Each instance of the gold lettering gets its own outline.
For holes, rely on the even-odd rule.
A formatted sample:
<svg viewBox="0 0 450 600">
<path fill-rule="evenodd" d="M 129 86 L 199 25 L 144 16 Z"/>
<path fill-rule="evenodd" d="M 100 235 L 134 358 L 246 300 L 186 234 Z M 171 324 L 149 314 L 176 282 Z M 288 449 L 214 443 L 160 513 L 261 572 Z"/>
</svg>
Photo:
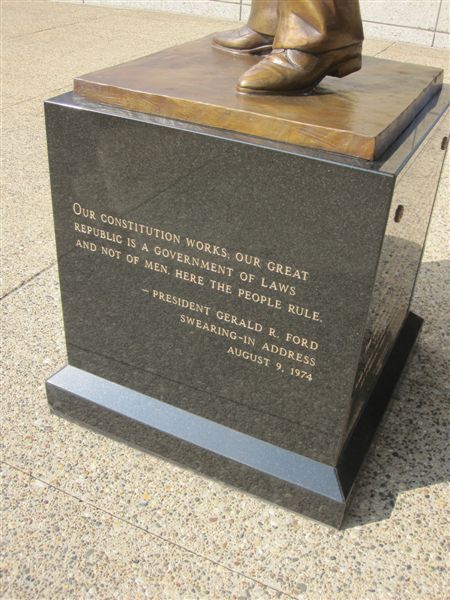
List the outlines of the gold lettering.
<svg viewBox="0 0 450 600">
<path fill-rule="evenodd" d="M 226 353 L 231 356 L 255 363 L 256 364 L 268 367 L 270 364 L 270 359 L 257 354 L 234 346 L 230 346 Z"/>
<path fill-rule="evenodd" d="M 262 295 L 257 292 L 253 292 L 249 290 L 245 290 L 239 287 L 238 292 L 238 297 L 256 303 L 260 304 L 265 305 L 270 308 L 274 308 L 279 310 L 282 308 L 282 304 L 280 300 L 271 298 L 273 297 Z"/>
<path fill-rule="evenodd" d="M 212 289 L 226 294 L 232 294 L 232 286 L 229 284 L 210 279 L 210 284 Z"/>
<path fill-rule="evenodd" d="M 307 338 L 287 332 L 285 340 L 294 344 L 298 346 L 305 347 L 311 350 L 316 350 L 320 347 L 317 341 L 307 339 Z"/>
<path fill-rule="evenodd" d="M 262 345 L 262 349 L 266 351 L 288 359 L 296 361 L 306 365 L 315 366 L 316 362 L 316 359 L 307 355 L 291 350 L 285 348 L 276 344 L 270 344 L 266 342 Z"/>
<path fill-rule="evenodd" d="M 153 289 L 151 293 L 152 297 L 157 300 L 178 306 L 189 310 L 194 312 L 198 312 L 202 314 L 209 315 L 210 307 L 196 303 L 187 299 L 171 295 L 156 289 Z M 142 291 L 148 292 L 148 290 L 144 290 Z"/>
<path fill-rule="evenodd" d="M 193 283 L 200 286 L 204 286 L 204 280 L 203 276 L 197 275 L 193 273 L 186 271 L 178 269 L 175 269 L 175 277 L 191 283 Z"/>
<path fill-rule="evenodd" d="M 81 216 L 92 220 L 96 220 L 95 212 L 93 210 L 86 208 L 82 207 L 78 202 L 74 202 L 72 206 L 73 213 L 77 216 Z"/>
<path fill-rule="evenodd" d="M 228 258 L 228 253 L 226 249 L 217 245 L 187 237 L 186 236 L 185 240 L 188 247 L 196 249 L 199 251 L 218 256 L 224 258 Z"/>
<path fill-rule="evenodd" d="M 320 313 L 316 311 L 313 311 L 306 307 L 302 307 L 294 304 L 288 304 L 288 312 L 297 316 L 307 319 L 315 321 L 320 321 Z"/>
<path fill-rule="evenodd" d="M 257 268 L 261 268 L 261 262 L 260 258 L 241 252 L 236 252 L 234 256 L 236 261 L 240 263 L 243 263 L 250 266 L 253 266 Z"/>
<path fill-rule="evenodd" d="M 296 294 L 296 290 L 294 286 L 279 282 L 275 281 L 267 281 L 265 277 L 261 277 L 261 284 L 260 282 L 261 287 L 271 289 L 269 290 L 277 291 L 293 296 Z"/>
<path fill-rule="evenodd" d="M 268 261 L 267 266 L 268 270 L 274 272 L 290 277 L 296 278 L 300 280 L 306 281 L 309 277 L 309 272 L 307 271 L 301 270 L 294 267 L 289 266 L 274 262 L 275 261 Z"/>
<path fill-rule="evenodd" d="M 180 322 L 209 333 L 234 340 L 236 340 L 238 337 L 237 333 L 233 330 L 228 329 L 199 319 L 195 319 L 186 315 L 182 314 L 180 317 Z"/>
<path fill-rule="evenodd" d="M 216 319 L 227 322 L 240 327 L 246 328 L 253 331 L 257 332 L 261 332 L 263 328 L 260 323 L 254 322 L 249 319 L 242 318 L 224 311 L 218 310 L 216 313 Z"/>
<path fill-rule="evenodd" d="M 94 242 L 83 240 L 77 239 L 75 246 L 85 250 L 90 250 L 88 251 L 93 252 L 97 251 L 97 246 Z"/>
<path fill-rule="evenodd" d="M 168 268 L 167 266 L 160 263 L 154 261 L 150 261 L 146 259 L 145 262 L 144 267 L 147 269 L 151 270 L 165 274 L 169 274 Z"/>
</svg>

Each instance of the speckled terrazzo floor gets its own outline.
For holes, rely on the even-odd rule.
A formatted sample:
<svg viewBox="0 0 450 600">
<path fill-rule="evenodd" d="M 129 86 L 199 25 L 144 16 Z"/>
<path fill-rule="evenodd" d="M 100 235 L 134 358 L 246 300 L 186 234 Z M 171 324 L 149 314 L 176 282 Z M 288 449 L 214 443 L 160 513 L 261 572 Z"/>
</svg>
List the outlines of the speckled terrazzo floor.
<svg viewBox="0 0 450 600">
<path fill-rule="evenodd" d="M 445 359 L 449 351 L 446 291 L 449 270 L 448 233 L 448 163 L 443 175 L 414 299 L 414 310 L 426 318 L 421 338 L 361 475 L 343 531 L 335 531 L 50 415 L 43 386 L 44 380 L 65 364 L 65 354 L 54 246 L 42 106 L 44 99 L 70 88 L 72 76 L 137 57 L 230 26 L 230 22 L 170 14 L 130 11 L 48 2 L 2 1 L 3 73 L 3 180 L 2 221 L 3 280 L 2 319 L 4 375 L 2 400 L 3 450 L 3 599 L 106 599 L 301 598 L 306 600 L 389 599 L 445 599 L 448 592 L 448 470 L 446 463 L 449 382 Z M 448 51 L 369 39 L 364 46 L 367 54 L 449 68 Z"/>
</svg>

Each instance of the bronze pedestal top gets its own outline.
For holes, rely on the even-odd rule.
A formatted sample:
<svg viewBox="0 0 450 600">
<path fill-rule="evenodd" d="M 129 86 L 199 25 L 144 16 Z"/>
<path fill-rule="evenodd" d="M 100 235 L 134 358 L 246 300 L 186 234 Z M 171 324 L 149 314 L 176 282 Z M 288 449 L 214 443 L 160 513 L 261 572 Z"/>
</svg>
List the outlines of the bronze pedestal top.
<svg viewBox="0 0 450 600">
<path fill-rule="evenodd" d="M 231 54 L 211 47 L 211 36 L 115 66 L 75 78 L 74 92 L 91 100 L 151 114 L 256 136 L 277 141 L 336 152 L 374 161 L 388 148 L 442 85 L 442 69 L 368 57 L 364 57 L 362 70 L 342 79 L 326 77 L 313 94 L 306 96 L 259 95 L 255 96 L 239 94 L 235 88 L 239 76 L 260 59 L 256 56 Z"/>
</svg>

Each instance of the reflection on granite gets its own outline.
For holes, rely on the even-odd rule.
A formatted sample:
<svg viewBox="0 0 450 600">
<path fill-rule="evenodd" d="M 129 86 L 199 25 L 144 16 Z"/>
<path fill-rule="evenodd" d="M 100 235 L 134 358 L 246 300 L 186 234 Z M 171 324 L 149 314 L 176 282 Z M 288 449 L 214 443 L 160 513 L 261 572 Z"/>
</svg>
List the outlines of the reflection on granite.
<svg viewBox="0 0 450 600">
<path fill-rule="evenodd" d="M 448 131 L 448 124 L 444 117 L 398 176 L 388 218 L 375 281 L 360 361 L 355 381 L 352 417 L 349 427 L 353 424 L 372 390 L 392 348 L 399 331 L 407 316 L 419 267 L 443 162 L 442 140 Z"/>
</svg>

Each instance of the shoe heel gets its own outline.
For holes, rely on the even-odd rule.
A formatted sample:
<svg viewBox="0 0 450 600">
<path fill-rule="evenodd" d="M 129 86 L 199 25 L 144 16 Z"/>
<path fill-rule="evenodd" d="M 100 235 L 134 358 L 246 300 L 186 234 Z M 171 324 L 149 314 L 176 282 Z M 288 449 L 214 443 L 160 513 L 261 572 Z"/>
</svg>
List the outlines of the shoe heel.
<svg viewBox="0 0 450 600">
<path fill-rule="evenodd" d="M 361 62 L 362 64 L 361 56 L 356 56 L 345 61 L 335 66 L 332 72 L 328 75 L 339 78 L 342 78 L 348 75 L 361 69 Z"/>
</svg>

